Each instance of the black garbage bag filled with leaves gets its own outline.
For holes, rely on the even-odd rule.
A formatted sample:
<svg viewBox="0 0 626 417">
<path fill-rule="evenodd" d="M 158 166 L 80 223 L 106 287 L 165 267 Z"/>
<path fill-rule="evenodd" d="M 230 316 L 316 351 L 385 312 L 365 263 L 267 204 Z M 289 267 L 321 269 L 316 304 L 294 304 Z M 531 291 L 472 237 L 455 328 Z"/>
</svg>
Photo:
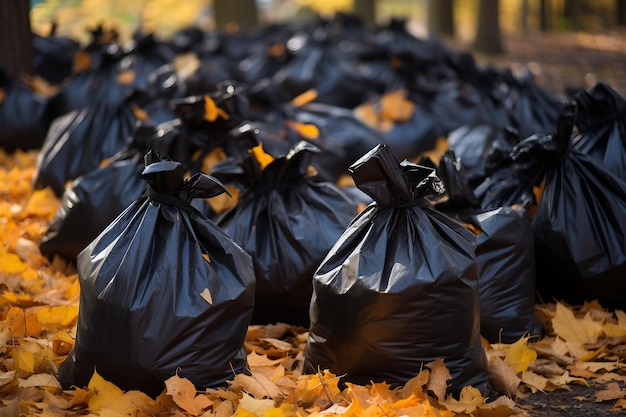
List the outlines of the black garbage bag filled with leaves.
<svg viewBox="0 0 626 417">
<path fill-rule="evenodd" d="M 400 159 L 410 159 L 418 156 L 423 152 L 431 150 L 436 146 L 436 140 L 445 134 L 433 112 L 428 101 L 417 95 L 410 95 L 404 88 L 387 92 L 358 106 L 354 111 L 355 116 L 369 127 L 375 129 L 381 136 L 382 142 L 389 146 Z M 363 151 L 360 156 L 367 152 Z"/>
<path fill-rule="evenodd" d="M 437 173 L 446 188 L 445 198 L 438 202 L 434 207 L 459 221 L 468 225 L 476 233 L 476 258 L 478 273 L 481 335 L 492 343 L 514 343 L 525 335 L 540 336 L 542 331 L 540 323 L 534 311 L 535 305 L 535 279 L 536 273 L 535 262 L 534 229 L 526 208 L 520 205 L 499 207 L 495 209 L 483 210 L 470 188 L 462 162 L 452 150 L 447 150 L 442 157 L 437 168 Z"/>
<path fill-rule="evenodd" d="M 555 134 L 536 134 L 521 141 L 513 150 L 514 159 L 521 160 L 531 157 L 538 161 L 544 172 L 543 187 L 533 222 L 535 230 L 537 270 L 537 288 L 544 300 L 560 299 L 572 304 L 580 304 L 586 300 L 597 299 L 605 308 L 626 309 L 626 217 L 626 182 L 611 173 L 595 158 L 584 153 L 572 146 L 571 140 L 576 119 L 576 104 L 568 101 L 559 117 Z"/>
<path fill-rule="evenodd" d="M 402 385 L 419 373 L 425 365 L 441 357 L 452 375 L 451 392 L 457 396 L 462 386 L 471 385 L 482 391 L 489 386 L 486 357 L 481 343 L 477 274 L 474 251 L 474 235 L 459 223 L 433 208 L 426 197 L 444 191 L 434 169 L 408 162 L 399 163 L 388 146 L 378 145 L 350 167 L 356 185 L 376 200 L 356 217 L 328 253 L 315 273 L 313 284 L 314 290 L 310 311 L 311 323 L 305 353 L 304 372 L 313 373 L 325 368 L 338 375 L 345 375 L 345 380 L 359 384 L 384 381 L 394 386 Z"/>
<path fill-rule="evenodd" d="M 138 123 L 149 121 L 156 124 L 175 118 L 175 114 L 169 107 L 170 98 L 176 95 L 176 76 L 171 67 L 165 66 L 154 71 L 150 78 L 150 83 L 143 88 L 131 90 L 122 103 L 116 104 L 105 101 L 97 101 L 90 105 L 70 112 L 54 120 L 50 126 L 37 161 L 37 170 L 33 182 L 36 188 L 50 186 L 59 197 L 68 182 L 95 169 L 106 159 L 111 157 L 120 151 L 129 143 L 132 133 Z"/>
<path fill-rule="evenodd" d="M 559 113 L 563 106 L 563 100 L 544 89 L 539 87 L 535 82 L 535 75 L 529 71 L 517 75 L 509 68 L 503 72 L 503 83 L 500 89 L 504 91 L 502 100 L 510 119 L 510 123 L 519 133 L 520 137 L 525 138 L 538 132 L 549 132 L 554 130 Z"/>
<path fill-rule="evenodd" d="M 18 149 L 27 150 L 40 148 L 44 142 L 50 121 L 46 113 L 47 99 L 31 90 L 25 83 L 13 78 L 0 65 L 0 147 L 9 153 Z"/>
<path fill-rule="evenodd" d="M 250 254 L 254 260 L 257 283 L 254 323 L 270 323 L 279 321 L 299 325 L 309 325 L 308 310 L 312 288 L 313 273 L 322 259 L 356 213 L 358 206 L 333 183 L 319 181 L 307 175 L 310 158 L 317 149 L 306 142 L 301 142 L 293 147 L 287 155 L 274 157 L 264 152 L 261 145 L 238 158 L 228 159 L 213 167 L 212 174 L 225 183 L 237 184 L 241 191 L 237 205 L 215 218 L 215 222 Z"/>
<path fill-rule="evenodd" d="M 341 107 L 320 103 L 306 101 L 307 96 L 312 100 L 316 95 L 315 91 L 311 90 L 284 104 L 275 112 L 269 112 L 265 120 L 269 123 L 284 126 L 286 139 L 294 145 L 303 140 L 309 142 L 319 149 L 319 152 L 311 162 L 318 172 L 319 177 L 326 181 L 335 182 L 343 175 L 348 174 L 348 167 L 357 159 L 374 146 L 382 141 L 381 134 L 356 117 L 351 110 Z"/>
<path fill-rule="evenodd" d="M 606 168 L 622 179 L 626 181 L 626 100 L 606 83 L 597 83 L 590 89 L 578 92 L 574 97 L 578 107 L 578 112 L 576 120 L 576 125 L 580 134 L 574 138 L 573 146 L 585 153 L 595 157 L 603 163 Z"/>
<path fill-rule="evenodd" d="M 476 162 L 473 167 L 480 167 L 474 171 L 481 174 L 484 170 L 485 179 L 473 188 L 473 193 L 480 202 L 481 209 L 496 209 L 500 207 L 519 205 L 531 210 L 536 204 L 536 186 L 541 180 L 543 173 L 536 161 L 516 161 L 510 156 L 514 147 L 520 140 L 516 129 L 509 128 L 495 136 L 490 148 L 486 153 L 486 158 L 483 147 L 479 156 L 470 149 L 461 146 L 461 150 L 466 150 L 470 164 Z M 481 175 L 471 176 L 475 180 L 479 179 Z"/>
<path fill-rule="evenodd" d="M 148 152 L 142 177 L 148 182 L 146 193 L 137 199 L 78 255 L 77 268 L 81 288 L 80 305 L 75 346 L 59 370 L 59 380 L 64 388 L 86 386 L 95 370 L 105 379 L 125 390 L 140 390 L 152 396 L 160 394 L 164 388 L 164 381 L 176 374 L 191 380 L 198 389 L 221 386 L 235 374 L 243 372 L 246 365 L 246 354 L 243 345 L 253 308 L 254 296 L 254 272 L 250 256 L 208 218 L 189 205 L 193 198 L 208 198 L 224 192 L 223 186 L 213 178 L 200 173 L 184 179 L 182 165 L 156 152 Z"/>
<path fill-rule="evenodd" d="M 80 49 L 80 44 L 76 40 L 66 37 L 56 35 L 56 23 L 52 21 L 52 27 L 48 36 L 43 36 L 33 33 L 32 41 L 33 49 L 34 67 L 35 73 L 51 84 L 60 84 L 72 75 L 74 64 L 75 55 Z"/>
<path fill-rule="evenodd" d="M 126 94 L 131 88 L 128 84 L 128 79 L 119 76 L 117 69 L 120 61 L 124 55 L 122 48 L 114 43 L 101 44 L 90 45 L 90 50 L 79 51 L 78 56 L 83 58 L 77 59 L 86 61 L 85 68 L 76 72 L 64 82 L 58 92 L 49 99 L 47 109 L 48 117 L 53 120 L 75 110 L 84 108 L 97 101 L 118 105 L 122 102 Z"/>
<path fill-rule="evenodd" d="M 39 245 L 42 254 L 52 259 L 56 254 L 75 264 L 77 255 L 111 223 L 121 213 L 144 192 L 146 185 L 141 176 L 144 166 L 143 157 L 148 150 L 155 149 L 167 154 L 178 137 L 174 135 L 158 135 L 159 128 L 149 124 L 141 124 L 135 131 L 128 146 L 110 159 L 108 163 L 76 178 L 64 191 L 61 197 L 61 203 Z M 211 217 L 209 204 L 203 199 L 194 199 L 191 203 L 195 208 Z"/>
</svg>

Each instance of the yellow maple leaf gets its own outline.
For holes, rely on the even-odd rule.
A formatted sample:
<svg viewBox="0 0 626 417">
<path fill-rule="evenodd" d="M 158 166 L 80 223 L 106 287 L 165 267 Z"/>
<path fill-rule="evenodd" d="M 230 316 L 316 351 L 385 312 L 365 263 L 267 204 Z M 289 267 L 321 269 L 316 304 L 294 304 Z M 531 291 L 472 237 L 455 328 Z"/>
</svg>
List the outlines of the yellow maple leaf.
<svg viewBox="0 0 626 417">
<path fill-rule="evenodd" d="M 557 303 L 556 308 L 556 312 L 552 320 L 552 325 L 557 335 L 565 340 L 569 342 L 586 343 L 595 343 L 602 332 L 602 324 L 593 320 L 587 315 L 581 319 L 577 318 L 571 310 L 561 303 Z"/>
<path fill-rule="evenodd" d="M 28 269 L 28 265 L 19 258 L 19 256 L 13 253 L 2 253 L 0 256 L 0 272 L 7 275 L 20 274 Z"/>
<path fill-rule="evenodd" d="M 186 378 L 182 378 L 177 375 L 174 375 L 165 381 L 166 393 L 171 396 L 174 402 L 182 409 L 193 416 L 197 416 L 203 413 L 203 410 L 211 406 L 213 403 L 209 398 L 202 394 L 196 395 L 197 391 L 193 383 Z"/>
<path fill-rule="evenodd" d="M 19 216 L 23 218 L 32 217 L 39 217 L 50 221 L 56 212 L 60 204 L 60 201 L 49 187 L 42 189 L 33 191 L 28 200 L 24 212 Z"/>
<path fill-rule="evenodd" d="M 88 384 L 88 389 L 92 394 L 88 401 L 89 408 L 93 412 L 97 412 L 104 408 L 108 408 L 110 405 L 120 401 L 123 395 L 123 391 L 114 384 L 106 380 L 99 375 L 95 370 Z"/>
<path fill-rule="evenodd" d="M 459 397 L 459 401 L 450 396 L 442 403 L 447 409 L 456 413 L 463 413 L 470 414 L 474 412 L 478 406 L 485 403 L 485 400 L 480 391 L 472 386 L 466 386 L 462 388 Z"/>
<path fill-rule="evenodd" d="M 527 343 L 530 337 L 523 337 L 511 345 L 505 356 L 504 361 L 513 368 L 516 374 L 527 370 L 530 363 L 536 360 L 537 356 L 537 352 L 535 350 L 528 348 Z"/>
<path fill-rule="evenodd" d="M 61 306 L 49 306 L 41 308 L 37 312 L 37 318 L 47 330 L 54 330 L 58 327 L 66 328 L 71 326 L 76 323 L 79 311 L 79 307 L 74 305 L 65 305 Z"/>
<path fill-rule="evenodd" d="M 5 324 L 10 330 L 13 336 L 14 337 L 37 336 L 42 332 L 42 326 L 35 315 L 28 313 L 28 314 L 20 307 L 12 306 L 7 313 L 5 320 Z"/>
<path fill-rule="evenodd" d="M 305 402 L 313 401 L 320 396 L 330 396 L 330 401 L 341 392 L 338 387 L 339 378 L 327 370 L 309 375 L 303 375 L 298 378 L 297 385 L 295 391 L 296 397 Z"/>
<path fill-rule="evenodd" d="M 35 356 L 33 353 L 24 350 L 17 346 L 16 345 L 13 349 L 12 355 L 14 360 L 14 369 L 22 375 L 26 374 L 30 374 L 34 372 L 35 364 Z"/>
<path fill-rule="evenodd" d="M 244 410 L 251 413 L 256 416 L 264 416 L 265 412 L 274 408 L 274 401 L 269 399 L 256 399 L 249 395 L 244 393 L 239 403 L 239 408 Z"/>
</svg>

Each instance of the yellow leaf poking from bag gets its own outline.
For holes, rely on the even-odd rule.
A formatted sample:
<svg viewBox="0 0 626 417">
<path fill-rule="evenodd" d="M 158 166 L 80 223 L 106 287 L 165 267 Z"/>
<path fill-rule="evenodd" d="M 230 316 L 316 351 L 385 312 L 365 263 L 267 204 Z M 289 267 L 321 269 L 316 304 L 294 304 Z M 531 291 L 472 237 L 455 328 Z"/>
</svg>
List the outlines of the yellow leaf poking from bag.
<svg viewBox="0 0 626 417">
<path fill-rule="evenodd" d="M 261 170 L 264 170 L 270 163 L 274 161 L 274 158 L 263 150 L 262 144 L 252 147 L 249 151 L 254 155 L 256 159 L 259 164 Z"/>
<path fill-rule="evenodd" d="M 204 99 L 205 106 L 204 120 L 210 122 L 214 122 L 219 117 L 220 117 L 226 120 L 230 119 L 230 116 L 222 109 L 218 107 L 213 99 L 209 96 L 205 96 Z"/>
</svg>

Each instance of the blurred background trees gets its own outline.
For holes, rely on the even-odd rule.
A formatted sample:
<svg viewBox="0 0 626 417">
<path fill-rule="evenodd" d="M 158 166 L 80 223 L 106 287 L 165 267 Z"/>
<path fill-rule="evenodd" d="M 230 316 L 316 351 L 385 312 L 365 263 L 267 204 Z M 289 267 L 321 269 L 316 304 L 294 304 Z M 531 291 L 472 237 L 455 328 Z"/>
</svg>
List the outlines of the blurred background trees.
<svg viewBox="0 0 626 417">
<path fill-rule="evenodd" d="M 105 2 L 98 0 L 4 0 L 0 17 L 0 63 L 8 67 L 17 66 L 28 72 L 32 53 L 28 47 L 30 30 L 45 37 L 55 21 L 58 36 L 67 36 L 82 42 L 88 42 L 88 28 L 103 24 L 121 32 L 121 39 L 132 36 L 129 32 L 140 29 L 166 37 L 184 26 L 196 26 L 204 30 L 231 28 L 250 29 L 273 23 L 299 19 L 317 14 L 328 15 L 338 12 L 354 13 L 368 24 L 384 24 L 392 18 L 406 19 L 412 32 L 418 36 L 434 35 L 451 40 L 484 54 L 498 54 L 505 52 L 506 46 L 502 40 L 503 35 L 547 31 L 559 32 L 588 31 L 607 31 L 626 26 L 626 0 L 370 0 L 110 0 Z"/>
</svg>

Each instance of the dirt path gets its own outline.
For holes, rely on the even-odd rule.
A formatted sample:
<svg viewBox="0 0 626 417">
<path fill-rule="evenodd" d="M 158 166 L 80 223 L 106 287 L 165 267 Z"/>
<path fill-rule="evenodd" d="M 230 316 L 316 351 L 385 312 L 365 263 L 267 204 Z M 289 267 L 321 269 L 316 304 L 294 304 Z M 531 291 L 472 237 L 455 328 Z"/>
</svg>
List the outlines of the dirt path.
<svg viewBox="0 0 626 417">
<path fill-rule="evenodd" d="M 588 88 L 598 81 L 605 82 L 626 98 L 626 31 L 599 34 L 581 33 L 553 33 L 549 34 L 533 33 L 525 35 L 505 36 L 504 45 L 507 52 L 501 56 L 483 56 L 476 54 L 476 59 L 481 63 L 488 63 L 516 68 L 529 68 L 536 76 L 537 83 L 542 87 L 559 95 L 564 95 L 567 88 Z"/>
</svg>

